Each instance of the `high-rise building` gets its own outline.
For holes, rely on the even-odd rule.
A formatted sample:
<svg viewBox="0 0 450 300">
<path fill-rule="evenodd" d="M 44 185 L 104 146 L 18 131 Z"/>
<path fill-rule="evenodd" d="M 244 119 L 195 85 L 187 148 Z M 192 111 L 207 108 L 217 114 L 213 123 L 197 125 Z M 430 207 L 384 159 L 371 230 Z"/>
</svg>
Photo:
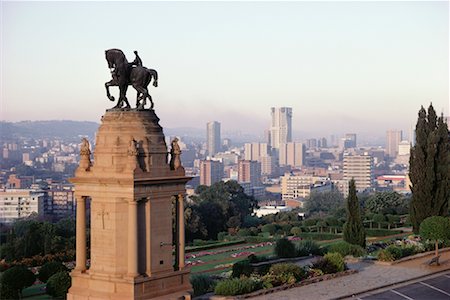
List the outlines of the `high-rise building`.
<svg viewBox="0 0 450 300">
<path fill-rule="evenodd" d="M 279 149 L 281 143 L 287 143 L 292 142 L 292 108 L 286 107 L 281 107 L 277 108 L 273 107 L 271 109 L 271 118 L 272 116 L 270 131 L 270 143 L 271 147 L 275 149 Z"/>
<path fill-rule="evenodd" d="M 224 169 L 223 164 L 219 161 L 208 160 L 204 160 L 200 162 L 200 184 L 203 185 L 210 186 L 215 183 L 221 181 L 223 177 Z"/>
<path fill-rule="evenodd" d="M 398 146 L 402 140 L 402 131 L 400 130 L 388 130 L 386 134 L 386 154 L 391 158 L 395 158 L 398 154 Z"/>
<path fill-rule="evenodd" d="M 348 133 L 345 135 L 345 139 L 349 141 L 348 146 L 349 144 L 349 148 L 356 148 L 357 144 L 357 135 L 354 133 Z"/>
<path fill-rule="evenodd" d="M 240 160 L 238 164 L 238 181 L 241 182 L 249 182 L 253 187 L 262 185 L 261 184 L 261 165 L 260 163 L 256 161 L 246 160 Z"/>
<path fill-rule="evenodd" d="M 317 139 L 313 138 L 311 139 L 307 139 L 306 142 L 306 147 L 309 149 L 313 149 L 317 148 Z"/>
<path fill-rule="evenodd" d="M 285 166 L 300 167 L 304 165 L 304 161 L 306 148 L 304 144 L 302 143 L 290 142 L 292 143 L 281 143 L 279 151 L 279 162 L 280 166 Z"/>
<path fill-rule="evenodd" d="M 366 153 L 362 155 L 344 155 L 343 164 L 343 173 L 344 171 L 343 179 L 349 181 L 353 178 L 355 182 L 357 190 L 361 192 L 367 189 L 371 189 L 373 187 L 374 177 L 374 166 L 373 157 Z"/>
<path fill-rule="evenodd" d="M 220 127 L 220 123 L 216 121 L 212 121 L 207 123 L 207 154 L 212 157 L 215 154 L 221 150 L 221 142 Z"/>
<path fill-rule="evenodd" d="M 244 146 L 244 154 L 245 160 L 251 160 L 260 161 L 261 157 L 266 157 L 270 155 L 270 148 L 268 144 L 266 143 L 245 143 Z"/>
</svg>

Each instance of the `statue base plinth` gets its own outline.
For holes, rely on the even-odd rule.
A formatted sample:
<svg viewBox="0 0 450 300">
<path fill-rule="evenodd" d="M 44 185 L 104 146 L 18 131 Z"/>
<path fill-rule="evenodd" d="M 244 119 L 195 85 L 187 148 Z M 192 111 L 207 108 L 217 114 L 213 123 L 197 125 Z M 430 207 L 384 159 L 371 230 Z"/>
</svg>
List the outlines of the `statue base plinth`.
<svg viewBox="0 0 450 300">
<path fill-rule="evenodd" d="M 67 300 L 106 299 L 116 300 L 139 299 L 166 299 L 168 300 L 191 299 L 191 294 L 185 291 L 192 290 L 189 280 L 189 269 L 179 271 L 175 271 L 168 274 L 160 275 L 153 275 L 149 277 L 140 276 L 135 278 L 115 278 L 108 276 L 89 274 L 89 270 L 85 273 L 75 272 L 71 272 L 72 281 L 72 285 L 67 294 Z"/>
</svg>

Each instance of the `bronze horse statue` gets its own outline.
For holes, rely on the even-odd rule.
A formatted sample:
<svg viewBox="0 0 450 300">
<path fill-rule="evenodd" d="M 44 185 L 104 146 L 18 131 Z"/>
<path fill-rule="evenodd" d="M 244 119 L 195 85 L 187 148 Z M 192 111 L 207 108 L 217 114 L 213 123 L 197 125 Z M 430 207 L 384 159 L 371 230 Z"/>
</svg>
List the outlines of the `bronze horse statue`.
<svg viewBox="0 0 450 300">
<path fill-rule="evenodd" d="M 125 108 L 131 108 L 127 98 L 126 97 L 126 92 L 130 84 L 137 90 L 136 107 L 138 109 L 144 109 L 148 98 L 151 104 L 150 110 L 154 108 L 154 104 L 151 97 L 148 92 L 148 86 L 153 78 L 153 86 L 157 88 L 158 75 L 156 70 L 146 68 L 142 66 L 142 62 L 138 55 L 137 51 L 134 51 L 136 58 L 132 63 L 128 62 L 123 52 L 118 49 L 110 49 L 105 51 L 105 56 L 113 78 L 111 81 L 105 83 L 106 90 L 108 99 L 115 102 L 115 98 L 110 94 L 109 89 L 110 86 L 118 86 L 120 93 L 117 105 L 112 108 L 122 108 L 125 103 Z"/>
</svg>

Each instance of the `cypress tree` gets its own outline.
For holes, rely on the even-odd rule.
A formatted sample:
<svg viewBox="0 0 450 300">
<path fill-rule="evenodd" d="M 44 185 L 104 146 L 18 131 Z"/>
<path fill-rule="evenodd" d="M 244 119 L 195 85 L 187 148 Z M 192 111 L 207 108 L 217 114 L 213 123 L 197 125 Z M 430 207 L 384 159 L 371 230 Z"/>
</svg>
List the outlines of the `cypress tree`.
<svg viewBox="0 0 450 300">
<path fill-rule="evenodd" d="M 347 242 L 353 244 L 358 245 L 365 248 L 366 244 L 366 236 L 360 212 L 360 206 L 358 198 L 357 198 L 355 182 L 353 178 L 349 183 L 349 194 L 347 200 L 347 220 L 343 227 L 343 239 Z"/>
<path fill-rule="evenodd" d="M 448 128 L 442 115 L 438 118 L 431 103 L 428 109 L 428 114 L 422 106 L 419 112 L 416 127 L 416 142 L 415 146 L 411 148 L 410 157 L 410 168 L 409 175 L 411 182 L 412 199 L 410 206 L 410 216 L 414 232 L 418 234 L 420 223 L 426 218 L 432 216 L 443 216 L 448 214 L 448 206 L 450 194 L 450 188 L 449 173 L 450 169 Z"/>
</svg>

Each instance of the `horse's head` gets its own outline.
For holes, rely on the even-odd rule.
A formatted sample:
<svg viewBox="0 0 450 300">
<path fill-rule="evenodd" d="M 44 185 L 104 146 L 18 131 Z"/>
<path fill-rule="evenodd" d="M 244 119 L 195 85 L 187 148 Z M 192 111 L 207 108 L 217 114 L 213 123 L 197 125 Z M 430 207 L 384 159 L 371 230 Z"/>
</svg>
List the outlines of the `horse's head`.
<svg viewBox="0 0 450 300">
<path fill-rule="evenodd" d="M 109 70 L 110 69 L 114 68 L 114 65 L 115 61 L 113 57 L 112 52 L 113 49 L 109 49 L 111 50 L 106 50 L 105 53 L 105 57 L 107 61 L 108 65 Z"/>
</svg>

